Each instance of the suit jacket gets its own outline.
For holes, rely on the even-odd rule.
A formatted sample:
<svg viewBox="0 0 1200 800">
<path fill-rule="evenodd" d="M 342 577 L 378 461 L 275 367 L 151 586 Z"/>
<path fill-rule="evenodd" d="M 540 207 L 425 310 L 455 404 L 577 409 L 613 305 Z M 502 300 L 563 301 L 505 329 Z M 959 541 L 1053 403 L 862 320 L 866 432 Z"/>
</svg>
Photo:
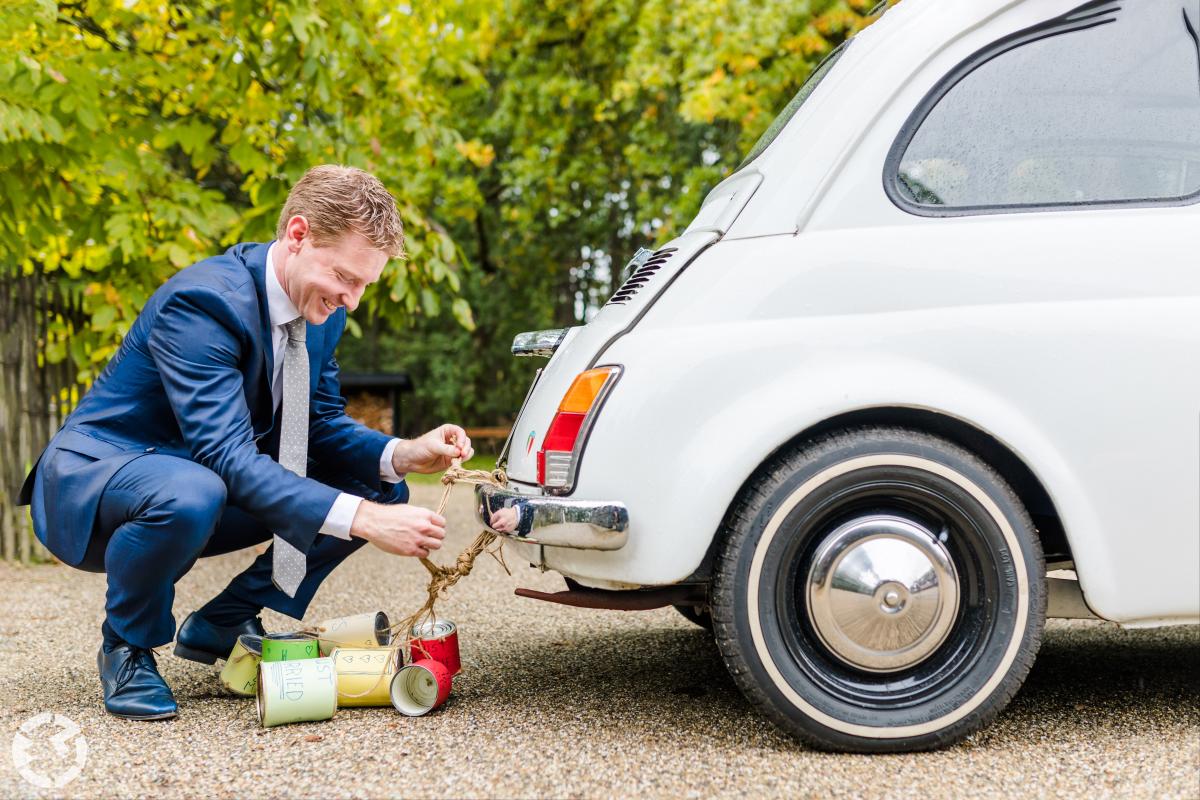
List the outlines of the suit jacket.
<svg viewBox="0 0 1200 800">
<path fill-rule="evenodd" d="M 110 362 L 48 445 L 22 487 L 20 503 L 31 503 L 36 536 L 60 559 L 74 566 L 82 560 L 91 536 L 99 500 L 109 479 L 132 459 L 154 452 L 191 459 L 215 472 L 227 486 L 227 502 L 246 511 L 302 551 L 308 551 L 339 491 L 284 469 L 270 454 L 278 448 L 270 380 L 274 368 L 265 282 L 267 244 L 237 244 L 222 255 L 199 262 L 177 273 L 153 294 Z M 334 351 L 345 326 L 345 309 L 338 309 L 324 324 L 306 326 L 310 369 L 309 458 L 327 464 L 339 464 L 350 476 L 376 490 L 380 489 L 379 460 L 390 437 L 354 422 L 345 415 Z"/>
</svg>

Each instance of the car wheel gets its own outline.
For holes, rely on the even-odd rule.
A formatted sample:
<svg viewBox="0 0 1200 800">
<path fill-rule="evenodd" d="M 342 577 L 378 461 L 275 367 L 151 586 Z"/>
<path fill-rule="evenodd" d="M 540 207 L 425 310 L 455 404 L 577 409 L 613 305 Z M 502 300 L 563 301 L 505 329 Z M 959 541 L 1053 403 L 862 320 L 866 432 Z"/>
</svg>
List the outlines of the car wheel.
<svg viewBox="0 0 1200 800">
<path fill-rule="evenodd" d="M 710 609 L 706 606 L 702 605 L 675 605 L 673 606 L 678 613 L 691 622 L 707 630 L 712 631 L 713 627 L 713 623 Z"/>
<path fill-rule="evenodd" d="M 833 434 L 777 456 L 760 470 L 732 507 L 725 522 L 711 598 L 716 643 L 742 692 L 781 728 L 817 748 L 852 752 L 889 752 L 931 749 L 953 744 L 994 719 L 1023 682 L 1039 647 L 1045 615 L 1044 565 L 1040 544 L 1026 510 L 1000 476 L 972 453 L 932 435 L 892 428 L 865 428 Z"/>
</svg>

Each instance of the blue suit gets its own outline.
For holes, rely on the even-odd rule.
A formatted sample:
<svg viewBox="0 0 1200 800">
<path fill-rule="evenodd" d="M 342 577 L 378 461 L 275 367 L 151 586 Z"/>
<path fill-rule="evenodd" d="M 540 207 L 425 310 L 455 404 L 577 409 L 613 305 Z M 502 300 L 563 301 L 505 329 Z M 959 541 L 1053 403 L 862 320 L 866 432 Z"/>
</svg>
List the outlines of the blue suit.
<svg viewBox="0 0 1200 800">
<path fill-rule="evenodd" d="M 322 325 L 307 324 L 310 382 L 309 478 L 301 478 L 277 463 L 278 429 L 270 385 L 273 360 L 265 284 L 267 244 L 241 244 L 179 272 L 153 294 L 108 365 L 50 442 L 22 488 L 21 501 L 31 503 L 35 533 L 54 555 L 69 565 L 109 573 L 108 621 L 126 640 L 143 647 L 169 642 L 175 629 L 169 612 L 175 583 L 197 558 L 268 540 L 273 532 L 309 555 L 309 576 L 294 600 L 270 586 L 270 551 L 230 585 L 261 604 L 299 618 L 324 574 L 361 543 L 317 534 L 340 490 L 382 502 L 406 501 L 408 488 L 380 481 L 379 460 L 390 437 L 358 424 L 345 415 L 334 351 L 345 327 L 345 309 L 339 309 Z M 141 613 L 138 603 L 160 606 Z"/>
</svg>

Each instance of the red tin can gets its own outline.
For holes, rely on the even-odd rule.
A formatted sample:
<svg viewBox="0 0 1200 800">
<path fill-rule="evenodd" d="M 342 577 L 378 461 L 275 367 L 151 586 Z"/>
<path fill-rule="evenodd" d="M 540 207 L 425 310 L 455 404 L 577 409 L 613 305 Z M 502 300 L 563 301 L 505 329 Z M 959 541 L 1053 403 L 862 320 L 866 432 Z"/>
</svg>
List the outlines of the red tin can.
<svg viewBox="0 0 1200 800">
<path fill-rule="evenodd" d="M 458 637 L 455 624 L 447 620 L 437 620 L 414 626 L 411 631 L 410 642 L 410 661 L 415 663 L 423 659 L 431 659 L 445 665 L 451 677 L 455 676 L 461 672 L 461 664 Z"/>
<path fill-rule="evenodd" d="M 390 694 L 393 706 L 401 713 L 407 716 L 422 716 L 442 705 L 449 696 L 452 685 L 452 676 L 446 666 L 434 660 L 425 658 L 404 667 L 395 674 L 390 684 Z"/>
</svg>

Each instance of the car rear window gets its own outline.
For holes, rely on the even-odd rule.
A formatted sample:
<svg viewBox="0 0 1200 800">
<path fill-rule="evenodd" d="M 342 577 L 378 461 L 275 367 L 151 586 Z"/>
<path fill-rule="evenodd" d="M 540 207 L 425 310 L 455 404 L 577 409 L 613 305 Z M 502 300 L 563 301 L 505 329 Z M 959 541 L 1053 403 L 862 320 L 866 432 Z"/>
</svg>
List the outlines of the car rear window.
<svg viewBox="0 0 1200 800">
<path fill-rule="evenodd" d="M 1191 201 L 1200 193 L 1200 2 L 1178 0 L 1140 0 L 1136 3 L 1092 2 L 1049 22 L 1006 38 L 960 64 L 920 106 L 893 149 L 885 181 L 894 200 L 911 211 L 986 211 L 1099 204 Z"/>
<path fill-rule="evenodd" d="M 850 44 L 848 39 L 828 53 L 807 78 L 796 94 L 759 138 L 738 167 L 739 170 L 755 159 L 770 145 L 828 73 Z"/>
</svg>

